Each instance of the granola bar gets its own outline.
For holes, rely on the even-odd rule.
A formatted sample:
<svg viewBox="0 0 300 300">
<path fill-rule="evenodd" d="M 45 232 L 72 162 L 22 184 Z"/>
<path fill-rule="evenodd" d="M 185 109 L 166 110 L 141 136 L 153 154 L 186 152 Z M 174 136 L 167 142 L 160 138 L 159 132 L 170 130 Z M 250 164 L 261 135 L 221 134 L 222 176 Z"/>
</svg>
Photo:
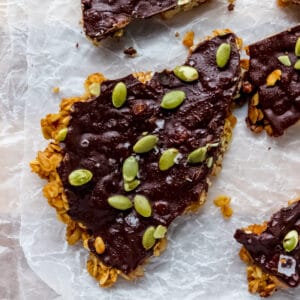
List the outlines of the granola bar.
<svg viewBox="0 0 300 300">
<path fill-rule="evenodd" d="M 83 21 L 84 29 L 87 36 L 97 45 L 102 40 L 110 36 L 123 36 L 123 28 L 136 19 L 143 19 L 151 17 L 160 13 L 165 18 L 169 18 L 181 11 L 188 10 L 206 1 L 207 0 L 183 0 L 179 1 L 175 0 L 161 1 L 147 1 L 141 0 L 137 1 L 127 0 L 112 1 L 102 0 L 81 0 L 82 5 Z"/>
<path fill-rule="evenodd" d="M 248 53 L 250 57 L 250 63 L 247 77 L 248 81 L 244 85 L 251 94 L 251 98 L 249 102 L 247 122 L 249 128 L 258 134 L 264 130 L 271 136 L 279 136 L 283 134 L 286 129 L 296 123 L 300 118 L 300 25 L 290 29 L 248 46 Z"/>
<path fill-rule="evenodd" d="M 216 32 L 214 36 L 197 45 L 189 55 L 185 64 L 177 67 L 171 71 L 166 70 L 158 73 L 137 73 L 115 80 L 107 80 L 100 74 L 91 75 L 86 82 L 87 93 L 82 97 L 63 99 L 59 113 L 46 116 L 42 121 L 43 136 L 48 139 L 54 139 L 43 152 L 39 152 L 37 158 L 31 164 L 32 170 L 49 181 L 43 191 L 50 205 L 56 208 L 60 220 L 67 224 L 67 240 L 71 245 L 82 239 L 84 247 L 91 253 L 86 267 L 90 274 L 98 280 L 102 287 L 113 285 L 119 274 L 128 280 L 143 275 L 143 266 L 152 255 L 159 255 L 166 246 L 166 232 L 168 227 L 175 218 L 185 213 L 197 210 L 204 202 L 210 182 L 209 177 L 220 172 L 222 157 L 228 146 L 236 120 L 231 113 L 231 105 L 238 88 L 241 78 L 239 49 L 241 41 L 232 33 L 227 30 Z"/>
<path fill-rule="evenodd" d="M 300 197 L 292 202 L 289 206 L 281 209 L 271 217 L 270 221 L 260 225 L 255 224 L 243 229 L 238 229 L 234 236 L 237 241 L 243 245 L 240 252 L 240 257 L 245 263 L 249 265 L 247 269 L 247 274 L 249 289 L 250 293 L 259 293 L 261 297 L 266 297 L 271 295 L 279 288 L 294 288 L 300 284 L 300 248 L 298 235 L 300 232 Z"/>
</svg>

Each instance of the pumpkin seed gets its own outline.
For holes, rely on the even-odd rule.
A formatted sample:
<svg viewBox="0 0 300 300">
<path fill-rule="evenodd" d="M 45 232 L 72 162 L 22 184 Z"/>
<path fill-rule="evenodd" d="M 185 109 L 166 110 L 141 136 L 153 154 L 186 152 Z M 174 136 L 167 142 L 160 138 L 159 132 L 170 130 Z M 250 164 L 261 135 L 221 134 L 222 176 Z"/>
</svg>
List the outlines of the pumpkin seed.
<svg viewBox="0 0 300 300">
<path fill-rule="evenodd" d="M 162 172 L 163 171 L 170 169 L 175 163 L 175 159 L 179 152 L 178 150 L 174 148 L 171 148 L 164 151 L 159 160 L 159 168 Z"/>
<path fill-rule="evenodd" d="M 93 84 L 89 85 L 89 91 L 91 94 L 92 95 L 97 97 L 100 96 L 101 91 L 100 87 L 100 83 L 91 83 Z"/>
<path fill-rule="evenodd" d="M 132 203 L 128 197 L 121 195 L 115 195 L 108 198 L 108 204 L 114 208 L 121 210 L 126 210 L 132 207 Z"/>
<path fill-rule="evenodd" d="M 299 70 L 300 70 L 300 59 L 298 59 L 294 66 L 294 69 Z"/>
<path fill-rule="evenodd" d="M 209 157 L 206 162 L 208 168 L 211 168 L 213 164 L 213 157 Z"/>
<path fill-rule="evenodd" d="M 219 146 L 221 144 L 218 142 L 214 143 L 210 143 L 206 145 L 210 148 L 214 148 Z"/>
<path fill-rule="evenodd" d="M 289 66 L 287 67 L 291 66 L 291 62 L 289 56 L 287 55 L 282 55 L 284 56 L 279 56 L 278 59 L 284 66 Z"/>
<path fill-rule="evenodd" d="M 115 85 L 115 86 L 112 93 L 112 102 L 114 106 L 114 107 L 119 108 L 126 102 L 127 94 L 127 89 L 126 85 L 122 82 L 120 82 Z"/>
<path fill-rule="evenodd" d="M 177 6 L 178 4 L 179 6 L 184 5 L 190 3 L 190 0 L 178 0 L 177 2 Z"/>
<path fill-rule="evenodd" d="M 216 62 L 218 67 L 220 68 L 224 68 L 227 64 L 229 60 L 231 52 L 231 48 L 230 44 L 226 43 L 222 43 L 218 48 L 216 54 Z"/>
<path fill-rule="evenodd" d="M 137 180 L 134 180 L 130 182 L 125 182 L 124 185 L 124 190 L 127 192 L 129 192 L 135 189 L 139 186 L 141 182 L 140 181 L 136 179 Z"/>
<path fill-rule="evenodd" d="M 91 180 L 93 176 L 92 172 L 86 169 L 78 169 L 72 172 L 71 172 L 68 178 L 69 183 L 73 186 L 79 186 L 83 185 L 87 183 Z"/>
<path fill-rule="evenodd" d="M 141 195 L 136 195 L 134 198 L 134 207 L 137 212 L 142 216 L 145 217 L 150 217 L 152 212 L 152 209 L 148 199 L 145 196 Z"/>
<path fill-rule="evenodd" d="M 185 82 L 192 82 L 198 79 L 199 78 L 199 74 L 197 70 L 194 68 L 190 66 L 176 66 L 173 71 L 176 77 Z"/>
<path fill-rule="evenodd" d="M 299 241 L 298 232 L 295 230 L 290 230 L 285 236 L 283 240 L 283 246 L 286 252 L 290 252 L 294 250 L 297 246 Z"/>
<path fill-rule="evenodd" d="M 162 225 L 158 225 L 155 230 L 153 236 L 155 237 L 153 238 L 159 239 L 164 238 L 165 235 L 167 231 L 167 227 Z"/>
<path fill-rule="evenodd" d="M 66 128 L 64 128 L 60 130 L 55 137 L 55 141 L 56 140 L 60 142 L 63 142 L 65 139 L 67 135 L 68 131 L 68 129 Z"/>
<path fill-rule="evenodd" d="M 154 226 L 149 226 L 145 231 L 142 238 L 142 243 L 143 247 L 147 250 L 151 249 L 154 245 L 156 241 L 154 237 L 154 234 L 155 230 Z"/>
<path fill-rule="evenodd" d="M 300 54 L 300 37 L 298 37 L 295 47 L 295 52 L 296 56 L 298 56 L 299 58 Z"/>
<path fill-rule="evenodd" d="M 139 168 L 138 163 L 135 157 L 134 156 L 130 156 L 124 161 L 122 171 L 123 179 L 128 182 L 129 182 L 133 181 L 136 177 L 138 173 Z"/>
<path fill-rule="evenodd" d="M 158 141 L 158 137 L 155 135 L 146 135 L 138 140 L 137 142 L 133 147 L 133 151 L 136 153 L 144 153 L 148 152 L 153 149 L 156 145 Z"/>
<path fill-rule="evenodd" d="M 165 109 L 174 109 L 182 104 L 186 96 L 185 92 L 183 91 L 177 90 L 173 90 L 175 91 L 171 91 L 165 94 L 161 102 L 161 104 L 160 106 Z"/>
<path fill-rule="evenodd" d="M 203 162 L 206 158 L 207 151 L 207 147 L 203 146 L 205 147 L 201 147 L 193 151 L 189 154 L 187 159 L 188 163 L 192 163 L 191 164 Z"/>
</svg>

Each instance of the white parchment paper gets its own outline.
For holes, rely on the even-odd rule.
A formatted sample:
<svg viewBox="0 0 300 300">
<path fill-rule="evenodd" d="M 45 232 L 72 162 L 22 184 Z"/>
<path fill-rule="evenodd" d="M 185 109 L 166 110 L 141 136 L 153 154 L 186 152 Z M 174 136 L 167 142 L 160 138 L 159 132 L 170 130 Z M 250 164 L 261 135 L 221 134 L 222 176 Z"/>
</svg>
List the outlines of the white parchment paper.
<svg viewBox="0 0 300 300">
<path fill-rule="evenodd" d="M 193 30 L 197 38 L 203 38 L 217 28 L 230 28 L 243 38 L 246 44 L 252 42 L 300 22 L 300 8 L 280 9 L 273 0 L 239 0 L 233 13 L 227 11 L 227 2 L 220 0 L 212 1 L 190 12 L 178 15 L 165 23 L 158 18 L 136 22 L 129 27 L 124 38 L 120 42 L 109 40 L 103 42 L 100 48 L 93 47 L 84 36 L 79 22 L 81 17 L 79 0 L 27 0 L 28 18 L 27 72 L 28 86 L 25 107 L 25 143 L 23 180 L 20 194 L 22 207 L 21 244 L 30 267 L 45 283 L 64 299 L 182 299 L 256 299 L 247 290 L 245 265 L 239 260 L 238 251 L 240 247 L 233 239 L 235 229 L 256 222 L 260 223 L 281 207 L 290 199 L 300 194 L 300 125 L 292 126 L 282 138 L 272 139 L 263 135 L 255 136 L 245 127 L 246 108 L 235 110 L 238 120 L 230 150 L 225 157 L 222 173 L 213 183 L 205 206 L 197 215 L 178 218 L 168 233 L 169 245 L 161 257 L 152 259 L 147 266 L 144 278 L 131 282 L 120 280 L 112 289 L 101 289 L 87 273 L 85 267 L 87 253 L 81 246 L 69 247 L 64 240 L 65 228 L 56 219 L 54 210 L 49 207 L 41 192 L 44 182 L 29 172 L 28 162 L 35 157 L 36 152 L 46 146 L 47 142 L 43 140 L 39 125 L 40 119 L 49 113 L 57 111 L 61 98 L 78 95 L 83 92 L 83 82 L 89 73 L 101 72 L 111 79 L 120 77 L 136 71 L 159 70 L 170 68 L 185 61 L 187 52 L 180 42 L 186 30 Z M 234 215 L 230 220 L 224 220 L 212 201 L 215 196 L 224 193 L 231 196 Z M 298 289 L 278 292 L 272 299 L 298 299 L 300 293 Z M 132 45 L 138 50 L 138 57 L 131 59 L 124 56 L 123 49 Z M 57 95 L 52 93 L 52 87 L 60 87 L 61 92 Z M 177 30 L 181 38 L 174 37 Z"/>
</svg>

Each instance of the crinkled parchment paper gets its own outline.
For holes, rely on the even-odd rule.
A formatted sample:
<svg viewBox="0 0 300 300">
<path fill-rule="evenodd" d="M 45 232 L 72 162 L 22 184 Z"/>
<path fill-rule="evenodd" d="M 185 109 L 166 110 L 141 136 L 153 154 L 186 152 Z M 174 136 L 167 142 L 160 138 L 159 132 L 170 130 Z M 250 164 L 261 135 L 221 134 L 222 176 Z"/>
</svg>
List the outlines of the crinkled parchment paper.
<svg viewBox="0 0 300 300">
<path fill-rule="evenodd" d="M 25 104 L 23 96 L 27 88 L 27 79 L 26 75 L 27 65 L 26 57 L 27 35 L 27 16 L 23 1 L 4 0 L 0 2 L 0 171 L 0 290 L 0 300 L 22 299 L 26 298 L 31 300 L 40 299 L 41 295 L 45 295 L 49 299 L 53 298 L 56 294 L 29 268 L 19 242 L 20 224 L 20 204 L 19 202 L 21 174 L 23 165 L 24 129 L 24 114 Z"/>
<path fill-rule="evenodd" d="M 39 150 L 44 148 L 47 143 L 42 137 L 39 124 L 41 118 L 47 114 L 57 112 L 61 97 L 80 95 L 83 91 L 83 83 L 88 74 L 100 71 L 112 80 L 136 71 L 159 70 L 170 68 L 185 61 L 187 52 L 180 42 L 186 30 L 194 30 L 197 40 L 204 37 L 217 28 L 230 28 L 243 38 L 246 44 L 296 24 L 300 19 L 300 8 L 278 9 L 274 0 L 239 0 L 233 12 L 228 12 L 226 1 L 218 0 L 210 2 L 190 12 L 177 15 L 174 19 L 164 22 L 158 18 L 136 22 L 129 27 L 124 38 L 120 41 L 106 40 L 99 49 L 90 44 L 83 35 L 79 22 L 81 17 L 79 0 L 26 0 L 29 18 L 27 55 L 28 65 L 27 77 L 28 85 L 25 107 L 25 145 L 23 178 L 20 194 L 22 207 L 21 244 L 30 267 L 45 283 L 64 299 L 182 299 L 256 299 L 247 290 L 245 265 L 238 258 L 239 245 L 233 239 L 234 229 L 256 222 L 261 222 L 281 207 L 287 204 L 288 200 L 300 194 L 300 125 L 294 125 L 282 138 L 272 139 L 264 135 L 254 136 L 245 126 L 246 107 L 235 110 L 238 121 L 231 147 L 225 158 L 222 173 L 213 183 L 205 206 L 197 215 L 178 218 L 168 233 L 169 245 L 161 257 L 152 259 L 147 266 L 144 278 L 131 282 L 120 280 L 112 289 L 101 289 L 85 269 L 87 253 L 80 245 L 71 248 L 64 240 L 65 230 L 64 225 L 57 221 L 54 210 L 49 207 L 41 192 L 44 182 L 31 173 L 27 165 Z M 224 220 L 212 201 L 215 196 L 224 193 L 231 196 L 234 215 L 230 220 Z M 300 294 L 299 289 L 279 292 L 272 299 L 298 299 Z M 138 50 L 138 57 L 133 59 L 124 57 L 123 49 L 132 45 Z M 52 87 L 60 87 L 60 94 L 52 94 Z M 174 37 L 177 30 L 181 38 Z"/>
</svg>

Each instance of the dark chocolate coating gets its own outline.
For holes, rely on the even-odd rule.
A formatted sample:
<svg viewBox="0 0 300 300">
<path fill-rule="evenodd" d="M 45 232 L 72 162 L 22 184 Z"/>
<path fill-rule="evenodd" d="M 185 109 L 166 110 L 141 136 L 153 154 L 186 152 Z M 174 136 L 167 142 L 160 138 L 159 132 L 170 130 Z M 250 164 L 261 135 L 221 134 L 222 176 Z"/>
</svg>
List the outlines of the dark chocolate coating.
<svg viewBox="0 0 300 300">
<path fill-rule="evenodd" d="M 249 46 L 250 65 L 249 74 L 249 79 L 254 88 L 254 92 L 258 92 L 260 108 L 263 112 L 265 117 L 270 123 L 272 127 L 274 136 L 279 136 L 283 134 L 286 129 L 295 123 L 300 119 L 300 70 L 295 70 L 293 67 L 299 57 L 297 58 L 295 54 L 296 39 L 300 37 L 300 24 L 298 26 L 258 42 Z M 268 74 L 279 68 L 282 72 L 281 80 L 277 81 L 274 86 L 267 86 L 266 81 Z M 283 55 L 288 55 L 292 64 L 290 67 L 284 66 L 277 58 Z"/>
<path fill-rule="evenodd" d="M 292 287 L 298 286 L 300 279 L 299 280 L 300 270 L 300 242 L 292 252 L 286 252 L 283 247 L 283 239 L 288 232 L 295 229 L 300 235 L 300 201 L 282 209 L 273 215 L 267 225 L 267 229 L 259 235 L 251 233 L 247 233 L 242 230 L 237 230 L 234 236 L 236 240 L 244 246 L 254 260 L 266 273 L 277 276 L 282 281 Z M 290 261 L 296 261 L 295 269 L 295 273 L 288 276 L 278 271 L 279 261 L 280 255 L 282 255 L 290 257 Z"/>
<path fill-rule="evenodd" d="M 82 5 L 84 28 L 87 36 L 98 41 L 110 36 L 119 29 L 124 27 L 134 19 L 142 19 L 150 17 L 168 10 L 177 6 L 177 0 L 147 0 L 149 1 L 137 0 L 82 0 Z"/>
<path fill-rule="evenodd" d="M 191 166 L 186 162 L 188 154 L 195 149 L 210 143 L 219 142 L 223 134 L 225 119 L 229 114 L 233 96 L 236 92 L 240 77 L 239 54 L 233 33 L 202 42 L 188 58 L 185 64 L 195 67 L 199 73 L 199 79 L 191 83 L 182 82 L 170 71 L 155 73 L 152 79 L 144 85 L 131 75 L 121 79 L 105 81 L 101 86 L 101 95 L 88 101 L 74 104 L 72 111 L 66 140 L 61 145 L 64 151 L 64 158 L 58 169 L 70 207 L 68 213 L 72 219 L 83 223 L 93 237 L 102 236 L 107 250 L 98 258 L 105 264 L 129 273 L 152 254 L 152 250 L 145 250 L 142 245 L 142 237 L 146 228 L 151 225 L 155 226 L 161 224 L 167 226 L 189 206 L 199 200 L 199 195 L 208 190 L 207 178 L 211 173 L 212 168 L 207 167 L 206 162 Z M 131 200 L 137 193 L 147 197 L 151 203 L 153 212 L 150 218 L 141 217 L 134 209 L 120 211 L 109 206 L 107 198 L 116 194 L 127 195 Z M 125 159 L 132 155 L 136 155 L 139 163 L 139 179 L 141 183 L 134 191 L 127 193 L 123 190 L 122 165 Z M 144 132 L 157 135 L 159 139 L 156 149 L 144 154 L 133 154 L 132 147 Z M 186 99 L 180 107 L 172 110 L 161 109 L 160 103 L 164 94 L 173 90 L 183 90 L 186 94 Z M 177 164 L 167 171 L 159 171 L 158 162 L 162 151 L 172 147 L 177 148 L 181 154 Z M 93 178 L 89 183 L 80 187 L 71 186 L 68 182 L 68 176 L 74 169 L 84 168 L 93 172 Z M 120 109 L 113 107 L 111 97 L 115 84 L 121 81 L 126 84 L 128 91 L 127 103 Z M 216 66 L 215 57 L 218 46 L 225 42 L 230 43 L 232 49 L 230 61 L 225 68 L 220 69 Z M 220 146 L 208 150 L 208 156 L 216 160 L 220 152 Z M 90 243 L 91 252 L 95 252 L 93 245 Z"/>
</svg>

